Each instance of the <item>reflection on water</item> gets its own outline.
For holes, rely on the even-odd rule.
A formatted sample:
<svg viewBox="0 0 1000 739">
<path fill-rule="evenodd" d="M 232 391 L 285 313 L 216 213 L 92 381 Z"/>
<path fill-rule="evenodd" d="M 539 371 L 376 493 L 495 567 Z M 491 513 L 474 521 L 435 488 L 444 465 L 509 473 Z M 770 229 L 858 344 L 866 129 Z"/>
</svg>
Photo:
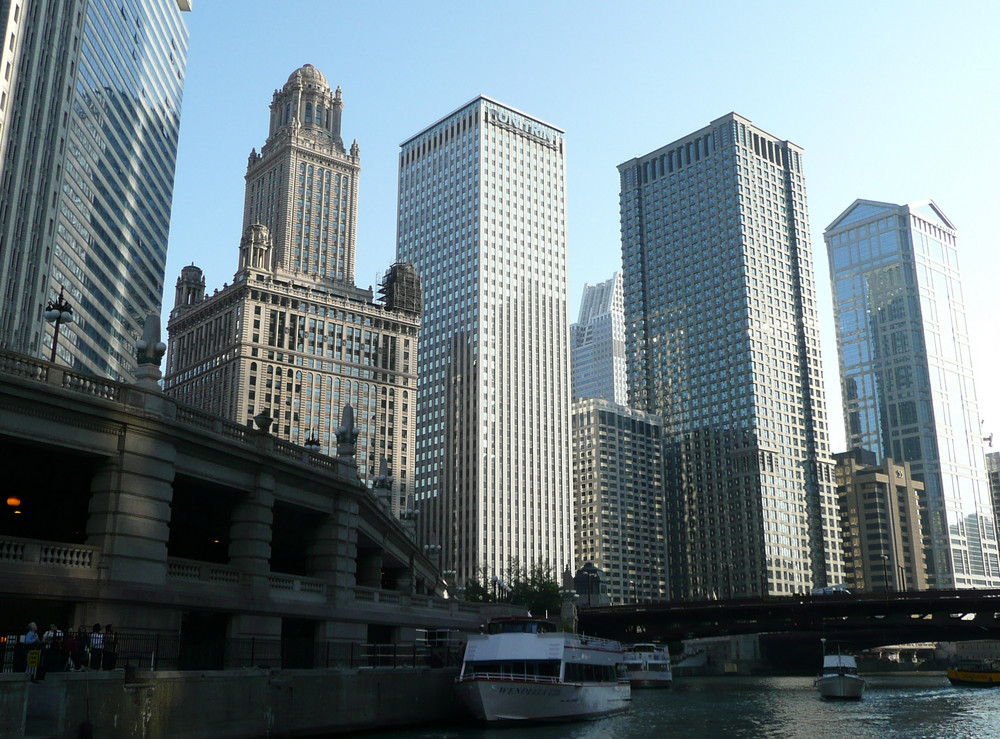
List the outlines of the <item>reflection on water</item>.
<svg viewBox="0 0 1000 739">
<path fill-rule="evenodd" d="M 822 700 L 813 687 L 813 678 L 792 677 L 768 678 L 679 678 L 669 690 L 635 690 L 630 712 L 590 722 L 525 727 L 495 728 L 460 726 L 364 734 L 371 739 L 571 739 L 631 739 L 687 737 L 737 739 L 977 739 L 1000 736 L 1000 689 L 990 690 L 951 687 L 943 674 L 909 674 L 866 676 L 869 684 L 864 699 L 856 702 L 831 702 Z"/>
</svg>

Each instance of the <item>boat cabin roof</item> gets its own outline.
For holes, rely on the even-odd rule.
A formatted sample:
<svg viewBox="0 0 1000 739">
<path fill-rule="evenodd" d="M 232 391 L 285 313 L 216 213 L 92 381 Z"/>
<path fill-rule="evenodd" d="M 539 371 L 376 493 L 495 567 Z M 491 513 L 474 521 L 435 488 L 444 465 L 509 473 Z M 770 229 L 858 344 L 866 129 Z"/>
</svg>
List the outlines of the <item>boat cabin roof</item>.
<svg viewBox="0 0 1000 739">
<path fill-rule="evenodd" d="M 546 619 L 509 617 L 491 620 L 487 630 L 489 634 L 512 633 L 525 633 L 529 634 L 552 633 L 559 630 L 555 623 Z"/>
<path fill-rule="evenodd" d="M 828 654 L 824 656 L 823 663 L 824 668 L 829 667 L 847 667 L 856 668 L 857 664 L 854 656 L 847 654 Z"/>
</svg>

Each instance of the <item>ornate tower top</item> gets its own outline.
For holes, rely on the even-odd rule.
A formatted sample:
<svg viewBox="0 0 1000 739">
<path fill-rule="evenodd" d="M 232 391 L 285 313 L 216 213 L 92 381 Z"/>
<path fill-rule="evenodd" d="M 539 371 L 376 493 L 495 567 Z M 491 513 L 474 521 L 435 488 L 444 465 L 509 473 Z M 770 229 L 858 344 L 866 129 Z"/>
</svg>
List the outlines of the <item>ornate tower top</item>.
<svg viewBox="0 0 1000 739">
<path fill-rule="evenodd" d="M 330 137 L 341 152 L 345 151 L 341 133 L 341 114 L 343 104 L 340 86 L 332 92 L 324 74 L 309 63 L 294 71 L 281 89 L 275 91 L 271 105 L 271 120 L 268 140 L 287 128 L 300 129 L 316 133 L 322 138 Z"/>
<path fill-rule="evenodd" d="M 295 69 L 281 88 L 274 91 L 270 109 L 269 137 L 261 148 L 250 152 L 247 165 L 243 228 L 255 247 L 241 251 L 250 261 L 241 261 L 241 268 L 271 270 L 276 280 L 304 280 L 316 285 L 354 289 L 358 179 L 360 172 L 360 150 L 356 143 L 347 151 L 340 131 L 343 102 L 340 87 L 332 91 L 326 77 L 311 64 Z M 262 223 L 270 234 L 270 247 L 266 247 L 260 233 L 250 231 Z"/>
<path fill-rule="evenodd" d="M 202 270 L 193 264 L 182 268 L 181 274 L 176 283 L 174 308 L 172 312 L 172 317 L 204 300 L 206 288 L 206 281 Z"/>
<path fill-rule="evenodd" d="M 272 242 L 269 230 L 264 224 L 254 223 L 245 229 L 240 246 L 239 271 L 254 269 L 269 272 L 273 271 L 272 252 Z"/>
</svg>

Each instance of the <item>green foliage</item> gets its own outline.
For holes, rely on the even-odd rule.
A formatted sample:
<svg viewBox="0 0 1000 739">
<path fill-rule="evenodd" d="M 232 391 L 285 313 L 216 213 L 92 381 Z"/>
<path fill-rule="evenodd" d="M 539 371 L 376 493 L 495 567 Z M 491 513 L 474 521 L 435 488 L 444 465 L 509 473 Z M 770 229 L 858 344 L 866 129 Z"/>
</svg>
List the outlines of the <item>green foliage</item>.
<svg viewBox="0 0 1000 739">
<path fill-rule="evenodd" d="M 465 596 L 467 601 L 478 602 L 491 602 L 498 601 L 526 607 L 535 616 L 544 616 L 547 612 L 550 617 L 558 616 L 561 607 L 560 588 L 553 569 L 548 562 L 539 562 L 529 566 L 523 566 L 513 557 L 504 572 L 497 576 L 496 583 L 485 565 L 477 571 L 475 579 L 470 580 L 466 586 Z"/>
</svg>

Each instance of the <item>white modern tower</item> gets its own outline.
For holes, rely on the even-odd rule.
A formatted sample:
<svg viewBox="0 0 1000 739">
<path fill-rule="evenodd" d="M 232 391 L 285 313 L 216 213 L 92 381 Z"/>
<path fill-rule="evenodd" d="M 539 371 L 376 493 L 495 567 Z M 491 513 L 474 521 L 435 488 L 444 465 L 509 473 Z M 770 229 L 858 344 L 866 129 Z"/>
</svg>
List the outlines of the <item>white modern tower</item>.
<svg viewBox="0 0 1000 739">
<path fill-rule="evenodd" d="M 610 279 L 596 285 L 585 285 L 577 323 L 571 325 L 572 377 L 572 391 L 574 400 L 582 398 L 602 398 L 615 404 L 624 406 L 628 404 L 625 347 L 624 304 L 622 275 L 617 271 Z"/>
<path fill-rule="evenodd" d="M 397 258 L 412 263 L 422 277 L 424 312 L 418 362 L 418 403 L 415 483 L 422 535 L 428 544 L 442 546 L 442 570 L 454 571 L 460 584 L 481 573 L 502 575 L 513 557 L 522 566 L 546 564 L 559 571 L 572 563 L 573 544 L 565 168 L 564 131 L 485 97 L 478 97 L 401 144 Z"/>
<path fill-rule="evenodd" d="M 924 483 L 921 506 L 929 585 L 939 588 L 998 587 L 1000 583 L 997 542 L 959 271 L 956 229 L 933 200 L 904 205 L 858 199 L 825 230 L 834 300 L 844 414 L 848 444 L 910 465 L 914 478 Z"/>
</svg>

